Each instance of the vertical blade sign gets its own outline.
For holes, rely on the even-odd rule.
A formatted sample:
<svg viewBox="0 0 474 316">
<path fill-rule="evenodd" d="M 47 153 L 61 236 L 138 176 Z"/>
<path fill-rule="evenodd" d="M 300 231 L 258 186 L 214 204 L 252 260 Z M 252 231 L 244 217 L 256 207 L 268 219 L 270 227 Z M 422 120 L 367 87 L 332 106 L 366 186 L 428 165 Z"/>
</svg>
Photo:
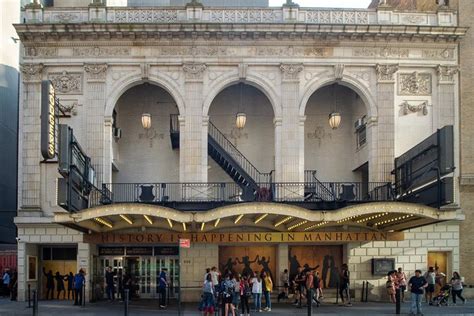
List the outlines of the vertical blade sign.
<svg viewBox="0 0 474 316">
<path fill-rule="evenodd" d="M 59 103 L 56 97 L 53 84 L 47 80 L 42 81 L 41 100 L 41 151 L 42 155 L 45 160 L 52 159 L 56 156 L 57 148 L 56 149 L 57 139 L 57 130 L 59 121 L 58 117 Z"/>
</svg>

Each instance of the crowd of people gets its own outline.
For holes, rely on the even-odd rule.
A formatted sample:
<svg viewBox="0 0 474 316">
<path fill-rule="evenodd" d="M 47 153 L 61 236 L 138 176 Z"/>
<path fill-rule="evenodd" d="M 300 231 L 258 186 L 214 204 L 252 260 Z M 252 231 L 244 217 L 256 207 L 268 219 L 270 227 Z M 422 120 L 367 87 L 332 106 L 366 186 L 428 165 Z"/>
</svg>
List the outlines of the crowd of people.
<svg viewBox="0 0 474 316">
<path fill-rule="evenodd" d="M 18 275 L 16 271 L 8 269 L 3 270 L 2 279 L 2 295 L 5 297 L 10 297 L 11 300 L 14 301 L 18 298 L 17 297 Z"/>
<path fill-rule="evenodd" d="M 270 312 L 272 309 L 272 299 L 271 295 L 275 287 L 271 274 L 264 269 L 260 271 L 249 271 L 241 275 L 228 270 L 221 274 L 216 267 L 206 269 L 204 276 L 202 299 L 199 308 L 205 316 L 214 314 L 216 308 L 221 307 L 225 315 L 231 314 L 234 316 L 241 310 L 240 315 L 249 316 L 251 308 L 254 312 Z M 278 295 L 277 300 L 288 299 L 291 293 L 294 298 L 294 305 L 300 308 L 313 304 L 319 306 L 323 297 L 322 281 L 317 270 L 307 267 L 298 267 L 297 274 L 290 276 L 287 268 L 280 277 L 283 287 L 282 291 Z M 339 294 L 343 305 L 350 306 L 351 300 L 349 291 L 350 287 L 350 273 L 347 265 L 345 263 L 341 270 L 339 288 Z M 252 308 L 249 300 L 253 300 Z"/>
<path fill-rule="evenodd" d="M 448 303 L 447 300 L 451 294 L 453 304 L 456 305 L 456 298 L 459 297 L 465 304 L 466 300 L 462 295 L 463 286 L 461 277 L 458 272 L 454 272 L 449 284 L 444 284 L 445 275 L 433 267 L 429 268 L 424 275 L 421 270 L 416 270 L 414 275 L 408 280 L 404 271 L 400 268 L 389 272 L 386 283 L 387 293 L 391 302 L 396 304 L 396 293 L 399 288 L 400 292 L 400 301 L 405 302 L 405 292 L 409 287 L 411 294 L 411 302 L 410 315 L 420 315 L 422 312 L 422 300 L 424 295 L 426 303 L 430 305 L 438 305 L 443 302 Z M 434 295 L 437 287 L 439 294 Z"/>
</svg>

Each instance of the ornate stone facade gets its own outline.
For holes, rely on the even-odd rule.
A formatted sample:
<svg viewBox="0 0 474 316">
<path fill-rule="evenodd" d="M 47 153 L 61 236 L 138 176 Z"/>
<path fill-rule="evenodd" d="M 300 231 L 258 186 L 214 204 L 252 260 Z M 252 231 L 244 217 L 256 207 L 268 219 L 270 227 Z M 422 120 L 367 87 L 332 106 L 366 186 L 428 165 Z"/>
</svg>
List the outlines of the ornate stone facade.
<svg viewBox="0 0 474 316">
<path fill-rule="evenodd" d="M 400 95 L 422 96 L 431 95 L 432 87 L 432 81 L 431 74 L 414 72 L 409 74 L 400 73 L 399 76 L 399 91 L 398 91 Z"/>
<path fill-rule="evenodd" d="M 54 87 L 57 94 L 82 94 L 83 77 L 81 73 L 68 73 L 66 70 L 61 73 L 49 73 L 48 78 L 52 83 Z"/>
</svg>

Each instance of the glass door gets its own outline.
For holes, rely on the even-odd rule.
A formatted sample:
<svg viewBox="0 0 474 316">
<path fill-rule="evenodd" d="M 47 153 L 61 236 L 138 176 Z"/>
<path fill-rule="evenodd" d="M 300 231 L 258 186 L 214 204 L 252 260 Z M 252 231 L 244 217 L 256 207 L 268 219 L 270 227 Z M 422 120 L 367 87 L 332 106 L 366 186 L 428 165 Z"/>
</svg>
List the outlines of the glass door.
<svg viewBox="0 0 474 316">
<path fill-rule="evenodd" d="M 152 298 L 154 293 L 152 293 L 152 258 L 150 257 L 141 257 L 140 260 L 140 264 L 139 273 L 140 275 L 138 283 L 139 283 L 139 289 L 140 297 L 145 298 Z"/>
<path fill-rule="evenodd" d="M 178 292 L 179 267 L 179 260 L 177 256 L 157 256 L 156 259 L 156 276 L 155 280 L 156 284 L 155 289 L 156 297 L 158 297 L 159 289 L 158 290 L 159 282 L 159 277 L 162 269 L 167 269 L 167 280 L 169 287 L 168 291 L 169 298 L 177 298 Z"/>
</svg>

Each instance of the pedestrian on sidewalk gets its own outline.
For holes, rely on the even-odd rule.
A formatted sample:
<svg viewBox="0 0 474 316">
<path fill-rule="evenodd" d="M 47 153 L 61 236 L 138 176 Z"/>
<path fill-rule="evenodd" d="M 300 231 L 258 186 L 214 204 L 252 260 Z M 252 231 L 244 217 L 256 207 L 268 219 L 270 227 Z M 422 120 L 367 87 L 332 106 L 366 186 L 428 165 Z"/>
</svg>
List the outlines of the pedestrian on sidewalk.
<svg viewBox="0 0 474 316">
<path fill-rule="evenodd" d="M 214 297 L 214 288 L 211 275 L 208 272 L 206 275 L 206 279 L 203 285 L 203 302 L 202 306 L 203 310 L 203 315 L 206 316 L 210 316 L 214 315 L 214 304 L 215 306 Z"/>
<path fill-rule="evenodd" d="M 110 266 L 108 267 L 107 267 L 105 275 L 106 285 L 106 290 L 107 296 L 109 301 L 114 301 L 115 299 L 115 294 L 114 275 L 115 275 Z"/>
<path fill-rule="evenodd" d="M 273 287 L 273 281 L 271 277 L 267 272 L 263 271 L 262 272 L 262 279 L 263 281 L 262 288 L 265 299 L 265 306 L 263 310 L 267 311 L 271 311 L 271 294 Z"/>
<path fill-rule="evenodd" d="M 422 275 L 421 270 L 415 270 L 415 276 L 411 277 L 408 283 L 410 287 L 411 295 L 411 302 L 410 315 L 423 315 L 422 313 L 421 302 L 423 294 L 423 290 L 428 286 L 426 279 Z"/>
<path fill-rule="evenodd" d="M 434 269 L 434 267 L 429 267 L 429 270 L 425 273 L 424 277 L 427 283 L 426 291 L 425 292 L 425 299 L 428 304 L 430 305 L 434 304 L 432 302 L 433 294 L 435 290 L 436 278 L 436 273 Z"/>
<path fill-rule="evenodd" d="M 68 272 L 70 273 L 64 277 L 64 279 L 67 283 L 67 296 L 68 300 L 70 300 L 72 295 L 72 300 L 74 300 L 74 286 L 73 288 L 74 280 L 74 275 L 72 272 Z"/>
<path fill-rule="evenodd" d="M 402 269 L 401 267 L 398 268 L 397 277 L 400 289 L 401 297 L 401 302 L 405 302 L 405 292 L 407 288 L 407 277 L 405 273 Z"/>
<path fill-rule="evenodd" d="M 160 303 L 160 308 L 165 309 L 166 307 L 166 298 L 168 282 L 167 275 L 167 270 L 166 268 L 162 268 L 162 269 L 159 276 L 159 283 Z"/>
<path fill-rule="evenodd" d="M 253 277 L 251 281 L 252 285 L 252 291 L 254 302 L 254 306 L 255 312 L 262 312 L 261 305 L 262 285 L 262 281 L 259 274 L 255 274 L 254 279 Z"/>
<path fill-rule="evenodd" d="M 3 292 L 7 297 L 10 295 L 9 290 L 10 278 L 11 280 L 10 274 L 8 269 L 6 269 L 2 277 L 2 282 Z"/>
<path fill-rule="evenodd" d="M 74 278 L 74 282 L 75 298 L 74 305 L 78 305 L 81 306 L 83 302 L 83 289 L 85 281 L 85 274 L 84 272 L 81 268 L 77 274 L 76 274 Z"/>
<path fill-rule="evenodd" d="M 342 305 L 351 306 L 352 306 L 350 294 L 350 272 L 346 263 L 342 264 L 342 268 L 340 276 L 340 284 L 339 293 L 342 303 Z M 346 296 L 346 304 L 345 301 L 344 296 Z"/>
<path fill-rule="evenodd" d="M 458 272 L 455 271 L 451 280 L 452 290 L 452 300 L 454 305 L 456 305 L 456 296 L 460 298 L 463 302 L 464 305 L 466 303 L 466 299 L 462 296 L 463 287 L 462 280 Z"/>
<path fill-rule="evenodd" d="M 250 314 L 249 304 L 248 300 L 252 295 L 252 289 L 251 289 L 249 284 L 247 275 L 244 275 L 241 280 L 240 283 L 240 292 L 242 312 L 241 316 L 249 316 Z"/>
<path fill-rule="evenodd" d="M 46 278 L 46 289 L 47 287 L 46 295 L 46 299 L 54 299 L 54 278 L 52 270 L 49 270 L 47 274 L 46 271 L 45 267 L 43 267 L 43 273 Z M 51 296 L 50 294 L 51 292 Z"/>
</svg>

